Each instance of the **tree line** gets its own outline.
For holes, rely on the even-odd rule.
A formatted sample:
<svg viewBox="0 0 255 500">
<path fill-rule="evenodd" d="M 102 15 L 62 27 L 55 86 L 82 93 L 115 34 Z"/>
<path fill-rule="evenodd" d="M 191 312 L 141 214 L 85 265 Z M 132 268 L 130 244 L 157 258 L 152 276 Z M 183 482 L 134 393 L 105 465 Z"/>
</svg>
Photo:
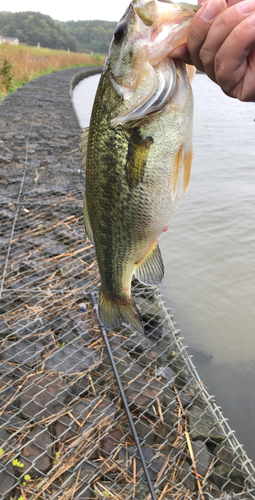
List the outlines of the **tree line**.
<svg viewBox="0 0 255 500">
<path fill-rule="evenodd" d="M 0 35 L 7 37 L 17 37 L 20 43 L 24 43 L 35 47 L 39 42 L 41 47 L 61 50 L 65 50 L 69 49 L 73 52 L 89 52 L 106 54 L 116 25 L 115 22 L 102 21 L 98 20 L 92 21 L 75 21 L 61 22 L 53 20 L 50 16 L 42 14 L 38 12 L 25 12 L 13 13 L 5 12 L 0 12 Z"/>
<path fill-rule="evenodd" d="M 116 24 L 115 22 L 103 21 L 97 20 L 92 21 L 69 21 L 65 23 L 62 22 L 61 25 L 67 32 L 68 34 L 73 36 L 76 38 L 78 47 L 80 51 L 87 50 L 103 54 L 103 53 L 107 53 L 113 34 Z"/>
</svg>

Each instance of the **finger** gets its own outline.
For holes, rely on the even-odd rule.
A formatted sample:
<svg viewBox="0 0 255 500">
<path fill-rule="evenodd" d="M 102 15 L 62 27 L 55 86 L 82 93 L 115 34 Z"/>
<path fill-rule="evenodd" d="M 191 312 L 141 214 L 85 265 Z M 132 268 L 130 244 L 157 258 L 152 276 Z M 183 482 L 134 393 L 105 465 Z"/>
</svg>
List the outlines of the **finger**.
<svg viewBox="0 0 255 500">
<path fill-rule="evenodd" d="M 196 14 L 193 19 L 189 30 L 187 42 L 187 46 L 191 59 L 193 63 L 199 70 L 203 71 L 204 69 L 201 61 L 199 55 L 200 50 L 204 43 L 209 29 L 214 20 L 220 12 L 227 8 L 226 0 L 210 0 L 206 2 Z"/>
<path fill-rule="evenodd" d="M 227 92 L 243 101 L 255 101 L 255 84 L 254 80 L 255 66 L 255 14 L 253 14 L 238 24 L 225 41 L 220 48 L 215 59 L 215 74 L 217 83 Z"/>
<path fill-rule="evenodd" d="M 182 60 L 188 64 L 193 64 L 190 58 L 189 52 L 188 52 L 186 43 L 183 44 L 175 48 L 173 52 L 171 52 L 171 57 L 176 58 L 178 58 Z"/>
<path fill-rule="evenodd" d="M 228 7 L 230 7 L 234 5 L 243 1 L 245 0 L 227 0 Z"/>
<path fill-rule="evenodd" d="M 210 78 L 215 81 L 215 76 L 214 59 L 221 46 L 236 26 L 249 16 L 251 12 L 255 12 L 255 0 L 244 0 L 240 6 L 240 4 L 230 7 L 220 14 L 215 20 L 212 26 L 209 30 L 204 44 L 200 51 L 199 55 L 205 71 Z"/>
<path fill-rule="evenodd" d="M 193 63 L 191 60 L 187 47 L 187 43 L 185 41 L 185 43 L 175 48 L 171 53 L 171 57 L 175 58 L 179 58 L 189 65 L 193 65 Z M 209 0 L 199 0 L 196 2 L 200 5 L 202 5 L 208 1 Z"/>
</svg>

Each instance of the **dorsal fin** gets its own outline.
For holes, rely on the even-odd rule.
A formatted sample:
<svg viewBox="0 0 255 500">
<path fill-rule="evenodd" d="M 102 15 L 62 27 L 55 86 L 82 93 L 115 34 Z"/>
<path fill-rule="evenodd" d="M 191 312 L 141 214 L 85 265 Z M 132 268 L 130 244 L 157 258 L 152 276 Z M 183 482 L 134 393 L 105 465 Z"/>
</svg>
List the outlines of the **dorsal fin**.
<svg viewBox="0 0 255 500">
<path fill-rule="evenodd" d="M 80 147 L 80 151 L 83 153 L 82 158 L 82 163 L 84 168 L 86 165 L 87 148 L 89 132 L 89 127 L 88 127 L 86 128 L 85 128 L 83 133 L 81 135 L 81 139 L 79 142 Z"/>
<path fill-rule="evenodd" d="M 89 217 L 87 203 L 86 194 L 85 192 L 84 201 L 84 220 L 85 230 L 88 237 L 92 244 L 94 244 L 94 237 Z M 87 150 L 89 131 L 89 127 L 87 127 L 81 135 L 81 139 L 79 142 L 80 146 L 80 150 L 83 154 L 82 159 L 83 166 L 85 169 L 86 165 Z"/>
<path fill-rule="evenodd" d="M 85 230 L 88 237 L 92 244 L 94 244 L 94 237 L 92 229 L 88 212 L 87 201 L 86 197 L 86 193 L 85 192 L 84 201 L 84 220 Z"/>
</svg>

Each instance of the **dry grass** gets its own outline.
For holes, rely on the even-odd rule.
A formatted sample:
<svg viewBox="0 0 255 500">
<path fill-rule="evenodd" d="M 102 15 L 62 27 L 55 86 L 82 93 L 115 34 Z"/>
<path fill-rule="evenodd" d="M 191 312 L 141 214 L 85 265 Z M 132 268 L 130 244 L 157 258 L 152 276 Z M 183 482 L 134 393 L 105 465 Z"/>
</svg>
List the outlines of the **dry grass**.
<svg viewBox="0 0 255 500">
<path fill-rule="evenodd" d="M 90 55 L 82 53 L 77 53 L 60 50 L 45 49 L 34 47 L 30 47 L 22 44 L 17 46 L 5 43 L 0 45 L 0 66 L 1 68 L 5 58 L 12 66 L 13 77 L 13 84 L 10 90 L 12 91 L 25 84 L 29 81 L 43 74 L 50 73 L 59 70 L 72 67 L 97 66 L 103 65 L 104 57 L 98 54 L 94 55 Z M 8 92 L 0 76 L 0 97 L 2 97 Z"/>
</svg>

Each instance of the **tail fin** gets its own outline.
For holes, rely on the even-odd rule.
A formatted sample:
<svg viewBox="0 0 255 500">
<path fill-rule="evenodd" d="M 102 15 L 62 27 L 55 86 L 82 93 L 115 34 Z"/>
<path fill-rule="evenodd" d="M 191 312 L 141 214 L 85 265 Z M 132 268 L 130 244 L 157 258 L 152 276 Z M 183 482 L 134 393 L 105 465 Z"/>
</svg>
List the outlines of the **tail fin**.
<svg viewBox="0 0 255 500">
<path fill-rule="evenodd" d="M 101 288 L 99 294 L 99 315 L 102 321 L 107 328 L 111 329 L 115 327 L 120 325 L 124 322 L 129 324 L 136 330 L 144 334 L 141 315 L 133 299 L 130 296 L 130 301 L 126 304 L 116 303 L 109 299 L 105 297 L 105 296 Z"/>
</svg>

